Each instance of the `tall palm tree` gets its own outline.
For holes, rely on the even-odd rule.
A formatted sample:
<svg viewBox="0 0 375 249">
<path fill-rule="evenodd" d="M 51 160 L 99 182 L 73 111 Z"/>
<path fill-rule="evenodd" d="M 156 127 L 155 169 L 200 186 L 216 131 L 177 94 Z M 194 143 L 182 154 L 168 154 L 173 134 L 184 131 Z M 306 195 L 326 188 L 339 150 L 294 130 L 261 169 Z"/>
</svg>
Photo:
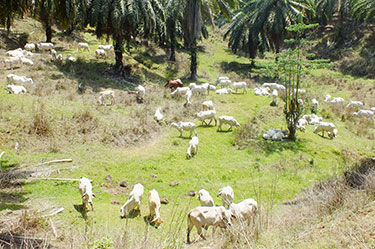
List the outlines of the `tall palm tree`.
<svg viewBox="0 0 375 249">
<path fill-rule="evenodd" d="M 99 38 L 105 35 L 112 38 L 115 52 L 115 68 L 122 71 L 123 65 L 123 61 L 122 63 L 125 41 L 129 44 L 132 38 L 140 35 L 147 38 L 151 37 L 155 30 L 158 23 L 157 19 L 159 18 L 158 13 L 162 12 L 162 6 L 158 0 L 91 0 L 88 8 L 90 26 L 96 27 L 96 34 Z"/>
<path fill-rule="evenodd" d="M 31 1 L 29 0 L 3 0 L 1 1 L 0 2 L 0 24 L 5 27 L 6 27 L 7 33 L 8 36 L 10 32 L 10 28 L 14 20 L 15 16 L 23 16 L 24 13 L 28 12 L 31 6 Z"/>
<path fill-rule="evenodd" d="M 186 1 L 187 0 L 166 0 L 164 4 L 166 19 L 166 33 L 168 41 L 166 42 L 169 44 L 170 50 L 170 56 L 169 60 L 171 61 L 175 61 L 175 50 L 177 43 L 177 38 L 181 38 L 183 33 L 182 28 L 184 17 L 184 12 Z"/>
<path fill-rule="evenodd" d="M 191 64 L 190 68 L 191 74 L 190 78 L 193 80 L 197 80 L 197 41 L 200 37 L 201 32 L 205 36 L 209 35 L 208 34 L 204 24 L 213 25 L 213 13 L 214 11 L 218 12 L 219 11 L 228 17 L 231 16 L 231 9 L 238 5 L 238 0 L 187 0 L 184 13 L 185 17 L 184 24 L 184 40 L 185 44 L 190 51 L 191 60 Z"/>
<path fill-rule="evenodd" d="M 46 35 L 46 41 L 51 43 L 52 37 L 52 25 L 56 23 L 62 24 L 64 26 L 69 23 L 69 19 L 67 11 L 68 11 L 69 3 L 75 0 L 33 0 L 34 7 L 33 12 L 34 17 L 38 19 L 43 25 L 45 29 Z"/>
</svg>

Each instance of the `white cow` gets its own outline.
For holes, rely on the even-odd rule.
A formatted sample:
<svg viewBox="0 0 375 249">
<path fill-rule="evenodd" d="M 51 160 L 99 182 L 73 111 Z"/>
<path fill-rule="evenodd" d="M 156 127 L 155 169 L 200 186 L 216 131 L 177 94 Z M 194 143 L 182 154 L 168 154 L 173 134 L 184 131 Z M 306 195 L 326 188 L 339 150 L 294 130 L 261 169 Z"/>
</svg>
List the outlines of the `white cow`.
<svg viewBox="0 0 375 249">
<path fill-rule="evenodd" d="M 246 82 L 234 82 L 232 86 L 233 90 L 235 90 L 236 94 L 237 92 L 238 89 L 243 89 L 243 93 L 247 93 L 247 86 Z"/>
<path fill-rule="evenodd" d="M 215 206 L 213 198 L 211 196 L 207 190 L 203 189 L 199 190 L 198 194 L 198 198 L 200 202 L 200 205 L 203 206 Z"/>
<path fill-rule="evenodd" d="M 219 84 L 220 81 L 224 80 L 228 80 L 230 79 L 226 76 L 222 76 L 218 77 L 218 79 L 216 81 L 216 85 Z"/>
<path fill-rule="evenodd" d="M 255 200 L 250 198 L 251 199 L 246 199 L 241 202 L 237 204 L 234 203 L 230 204 L 229 209 L 233 218 L 237 219 L 241 222 L 248 221 L 249 226 L 252 219 L 254 223 L 256 213 L 258 208 L 258 204 Z"/>
<path fill-rule="evenodd" d="M 29 65 L 30 66 L 34 65 L 33 61 L 27 58 L 21 57 L 20 56 L 19 60 L 21 64 L 25 65 Z"/>
<path fill-rule="evenodd" d="M 223 89 L 216 90 L 216 94 L 221 95 L 229 94 L 233 92 L 232 91 L 230 88 L 221 88 Z"/>
<path fill-rule="evenodd" d="M 324 131 L 326 131 L 328 135 L 332 140 L 334 138 L 332 137 L 337 137 L 337 134 L 338 132 L 334 124 L 333 123 L 325 122 L 320 122 L 315 128 L 313 132 L 315 133 L 322 132 L 322 136 L 324 137 Z"/>
<path fill-rule="evenodd" d="M 345 109 L 351 109 L 349 110 L 354 109 L 361 108 L 363 107 L 363 103 L 360 101 L 352 101 L 352 100 L 346 105 Z"/>
<path fill-rule="evenodd" d="M 220 80 L 218 84 L 219 85 L 223 88 L 224 87 L 225 87 L 229 88 L 231 85 L 231 80 Z"/>
<path fill-rule="evenodd" d="M 31 79 L 33 78 L 29 78 L 25 76 L 20 76 L 13 74 L 8 74 L 7 77 L 7 83 L 10 84 L 14 83 L 19 84 L 34 84 L 33 80 Z"/>
<path fill-rule="evenodd" d="M 196 127 L 194 123 L 190 122 L 183 122 L 181 121 L 177 123 L 173 122 L 170 125 L 170 127 L 173 127 L 180 131 L 180 137 L 182 137 L 183 130 L 190 131 L 190 136 L 191 138 L 193 132 L 197 137 Z"/>
<path fill-rule="evenodd" d="M 91 182 L 93 181 L 85 177 L 81 177 L 79 181 L 79 191 L 81 195 L 82 201 L 82 205 L 83 209 L 86 209 L 88 205 L 90 205 L 92 209 L 92 211 L 94 211 L 94 207 L 92 198 L 96 197 L 94 193 L 92 191 L 92 186 Z"/>
<path fill-rule="evenodd" d="M 204 124 L 208 126 L 211 124 L 212 120 L 216 121 L 215 122 L 215 126 L 217 125 L 216 112 L 215 110 L 208 110 L 206 111 L 201 111 L 198 113 L 196 113 L 197 118 L 202 122 L 202 126 Z M 204 121 L 208 119 L 210 119 L 209 123 L 208 124 Z"/>
<path fill-rule="evenodd" d="M 372 118 L 370 119 L 374 120 L 374 112 L 371 110 L 367 110 L 361 109 L 357 112 L 354 112 L 353 115 L 359 117 L 363 117 Z"/>
<path fill-rule="evenodd" d="M 219 119 L 218 131 L 221 131 L 222 129 L 222 125 L 224 124 L 228 124 L 230 126 L 228 130 L 228 131 L 232 130 L 233 125 L 234 126 L 239 127 L 240 125 L 234 117 L 230 116 L 220 116 Z"/>
<path fill-rule="evenodd" d="M 186 158 L 188 159 L 197 154 L 198 150 L 199 142 L 199 140 L 197 136 L 196 136 L 192 137 L 192 138 L 189 143 L 188 149 L 186 154 Z"/>
<path fill-rule="evenodd" d="M 272 100 L 272 105 L 276 106 L 277 105 L 278 93 L 278 92 L 275 88 L 272 92 L 271 96 L 272 94 L 272 96 L 273 102 Z"/>
<path fill-rule="evenodd" d="M 36 45 L 32 43 L 26 43 L 24 47 L 25 50 L 30 51 L 35 51 L 36 49 Z"/>
<path fill-rule="evenodd" d="M 27 92 L 26 88 L 24 86 L 12 85 L 8 84 L 7 87 L 8 93 L 19 94 L 26 94 Z"/>
<path fill-rule="evenodd" d="M 6 67 L 8 65 L 10 69 L 12 69 L 13 70 L 16 64 L 17 65 L 19 62 L 21 57 L 11 57 L 9 58 L 5 58 L 2 60 Z"/>
<path fill-rule="evenodd" d="M 184 104 L 184 107 L 186 107 L 192 104 L 191 103 L 192 92 L 189 88 L 186 92 L 185 97 L 186 100 Z"/>
<path fill-rule="evenodd" d="M 108 90 L 104 90 L 100 92 L 99 91 L 98 104 L 100 105 L 104 105 L 104 102 L 106 98 L 109 98 L 110 100 L 110 104 L 111 106 L 114 102 L 115 104 L 115 94 L 113 90 L 107 89 Z"/>
<path fill-rule="evenodd" d="M 228 186 L 227 186 L 220 189 L 218 194 L 217 197 L 221 197 L 222 201 L 224 207 L 228 207 L 232 204 L 234 197 L 234 193 L 232 187 Z"/>
<path fill-rule="evenodd" d="M 270 94 L 270 88 L 268 87 L 262 87 L 262 86 L 258 88 L 254 88 L 254 94 L 257 96 L 269 96 Z"/>
<path fill-rule="evenodd" d="M 80 42 L 79 44 L 78 42 L 79 50 L 85 50 L 90 51 L 90 49 L 88 43 L 82 42 Z"/>
<path fill-rule="evenodd" d="M 38 43 L 37 46 L 37 48 L 43 52 L 49 50 L 53 49 L 54 45 L 53 43 Z"/>
<path fill-rule="evenodd" d="M 107 54 L 105 50 L 103 49 L 98 49 L 95 51 L 95 55 L 96 59 L 102 58 L 106 58 L 107 56 Z"/>
<path fill-rule="evenodd" d="M 160 214 L 160 209 L 161 205 L 160 198 L 158 192 L 154 189 L 152 189 L 149 193 L 148 199 L 149 203 L 150 215 L 149 214 L 150 219 L 153 219 L 150 222 L 150 224 L 155 224 L 155 226 L 156 228 L 160 226 L 163 221 L 162 220 Z"/>
<path fill-rule="evenodd" d="M 142 85 L 138 85 L 136 88 L 137 94 L 137 98 L 141 100 L 142 100 L 144 99 L 146 90 L 145 89 Z"/>
<path fill-rule="evenodd" d="M 121 208 L 121 217 L 125 217 L 124 218 L 128 217 L 131 211 L 135 210 L 139 210 L 139 215 L 141 216 L 140 210 L 141 200 L 144 192 L 144 188 L 142 184 L 138 183 L 136 184 L 135 184 L 132 190 L 129 195 L 129 198 Z"/>
<path fill-rule="evenodd" d="M 98 49 L 102 49 L 106 51 L 110 51 L 113 47 L 113 45 L 100 45 L 99 44 Z"/>
<path fill-rule="evenodd" d="M 197 207 L 191 210 L 188 215 L 187 243 L 190 243 L 190 233 L 194 226 L 196 228 L 198 233 L 202 239 L 206 239 L 205 238 L 202 233 L 202 228 L 207 230 L 209 226 L 213 226 L 213 234 L 217 226 L 218 227 L 225 228 L 231 225 L 231 216 L 230 211 L 225 209 L 222 205 L 218 207 Z"/>
<path fill-rule="evenodd" d="M 202 104 L 202 110 L 215 110 L 213 103 L 210 99 L 209 101 L 204 101 Z"/>
<path fill-rule="evenodd" d="M 161 111 L 161 107 L 158 107 L 155 112 L 154 116 L 154 120 L 158 122 L 159 123 L 161 123 L 163 121 L 164 117 L 164 116 Z"/>
<path fill-rule="evenodd" d="M 171 97 L 181 97 L 185 95 L 186 95 L 187 91 L 191 89 L 188 87 L 177 87 L 176 90 L 175 90 L 171 93 Z"/>
<path fill-rule="evenodd" d="M 311 102 L 312 104 L 312 106 L 314 110 L 318 110 L 319 104 L 319 103 L 314 97 Z"/>
</svg>

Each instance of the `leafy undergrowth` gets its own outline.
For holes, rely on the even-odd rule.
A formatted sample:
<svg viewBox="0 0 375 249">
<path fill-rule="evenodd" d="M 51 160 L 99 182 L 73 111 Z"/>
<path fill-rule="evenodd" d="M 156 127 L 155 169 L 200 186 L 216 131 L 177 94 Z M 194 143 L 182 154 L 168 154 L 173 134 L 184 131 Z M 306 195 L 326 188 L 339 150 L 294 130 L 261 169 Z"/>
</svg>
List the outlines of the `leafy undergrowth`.
<svg viewBox="0 0 375 249">
<path fill-rule="evenodd" d="M 169 97 L 169 93 L 159 85 L 169 78 L 184 78 L 188 73 L 188 56 L 181 51 L 177 53 L 178 64 L 166 62 L 168 57 L 165 51 L 152 46 L 132 48 L 130 52 L 125 54 L 125 61 L 132 65 L 133 79 L 146 85 L 146 97 L 144 103 L 138 104 L 134 95 L 128 93 L 133 87 L 132 82 L 119 80 L 108 72 L 108 63 L 113 63 L 113 56 L 102 61 L 95 60 L 94 53 L 97 45 L 105 41 L 97 41 L 91 32 L 81 32 L 69 39 L 57 33 L 56 46 L 59 53 L 70 54 L 78 58 L 77 62 L 59 66 L 50 62 L 49 55 L 35 55 L 35 65 L 31 68 L 21 67 L 14 70 L 0 69 L 1 76 L 10 73 L 32 76 L 35 82 L 27 96 L 8 95 L 5 90 L 0 90 L 0 149 L 6 151 L 3 167 L 11 168 L 18 164 L 24 166 L 57 158 L 73 158 L 73 166 L 40 166 L 38 175 L 45 176 L 71 178 L 87 177 L 93 180 L 95 212 L 88 212 L 87 217 L 81 213 L 81 202 L 76 181 L 33 180 L 22 186 L 27 198 L 18 206 L 12 206 L 13 199 L 1 199 L 5 204 L 1 210 L 6 217 L 10 206 L 15 211 L 28 207 L 36 209 L 43 207 L 64 207 L 64 212 L 52 217 L 58 229 L 47 236 L 58 240 L 51 243 L 59 247 L 80 247 L 114 243 L 117 248 L 142 248 L 185 247 L 186 212 L 200 203 L 196 198 L 187 196 L 188 191 L 204 188 L 210 192 L 217 204 L 221 203 L 216 194 L 219 188 L 230 184 L 235 192 L 235 203 L 247 198 L 255 198 L 260 206 L 260 215 L 269 218 L 282 202 L 291 199 L 315 183 L 338 175 L 359 158 L 371 155 L 375 149 L 373 123 L 366 123 L 362 128 L 351 119 L 343 118 L 343 109 L 333 108 L 323 101 L 324 95 L 342 96 L 347 99 L 363 97 L 367 107 L 373 104 L 372 83 L 358 79 L 353 83 L 340 74 L 334 74 L 329 71 L 318 71 L 310 77 L 305 79 L 303 87 L 307 89 L 305 112 L 309 113 L 309 100 L 315 96 L 321 104 L 318 115 L 323 115 L 325 120 L 334 122 L 339 131 L 339 137 L 331 140 L 312 133 L 314 127 L 307 127 L 306 133 L 299 133 L 297 142 L 268 142 L 261 139 L 262 132 L 270 128 L 285 128 L 282 102 L 276 107 L 270 107 L 270 97 L 255 96 L 251 90 L 246 94 L 233 94 L 229 96 L 217 96 L 212 93 L 206 97 L 194 97 L 191 108 L 183 108 L 184 99 L 177 100 Z M 249 77 L 249 60 L 232 54 L 226 48 L 218 35 L 201 42 L 202 48 L 199 54 L 199 82 L 212 82 L 220 75 L 228 75 L 234 80 L 246 80 L 250 86 L 257 85 Z M 120 207 L 126 200 L 132 186 L 140 181 L 145 187 L 145 194 L 141 210 L 142 215 L 148 215 L 147 192 L 153 188 L 157 189 L 161 197 L 167 197 L 170 203 L 161 207 L 161 215 L 165 223 L 158 229 L 148 226 L 142 217 L 124 220 L 120 218 Z M 202 127 L 193 116 L 200 108 L 200 102 L 210 98 L 215 104 L 218 115 L 233 115 L 242 126 L 232 132 L 217 132 L 215 127 Z M 200 142 L 198 155 L 187 161 L 185 155 L 189 140 L 186 133 L 183 138 L 178 138 L 178 131 L 168 127 L 168 123 L 181 120 L 196 122 Z M 116 103 L 111 106 L 97 106 L 97 93 L 102 88 L 111 88 L 115 90 Z M 157 106 L 161 106 L 166 117 L 167 123 L 159 126 L 152 118 Z M 88 41 L 91 51 L 78 52 L 76 41 Z M 268 231 L 262 226 L 257 235 L 261 247 Z M 82 81 L 86 87 L 84 94 L 78 93 L 78 86 Z M 41 40 L 39 31 L 30 36 L 31 41 Z M 118 186 L 124 180 L 129 186 L 125 188 Z M 21 27 L 35 24 L 22 21 Z M 5 77 L 0 80 L 2 86 L 6 85 Z M 267 60 L 258 60 L 256 64 L 260 65 Z M 293 245 L 299 246 L 299 241 L 295 240 Z M 168 186 L 176 181 L 178 186 Z M 278 231 L 271 236 L 279 237 Z M 295 235 L 290 231 L 290 238 Z"/>
</svg>

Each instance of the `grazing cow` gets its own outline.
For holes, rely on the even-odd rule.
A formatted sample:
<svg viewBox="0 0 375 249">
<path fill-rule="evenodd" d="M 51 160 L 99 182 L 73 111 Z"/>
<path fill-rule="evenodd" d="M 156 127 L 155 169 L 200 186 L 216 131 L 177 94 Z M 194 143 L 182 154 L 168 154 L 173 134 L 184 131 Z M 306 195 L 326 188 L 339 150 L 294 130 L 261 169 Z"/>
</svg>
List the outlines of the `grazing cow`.
<svg viewBox="0 0 375 249">
<path fill-rule="evenodd" d="M 100 92 L 99 93 L 98 101 L 99 105 L 104 105 L 104 100 L 107 98 L 111 99 L 110 100 L 110 104 L 111 106 L 114 102 L 115 104 L 115 94 L 113 90 L 107 89 L 109 90 L 104 90 Z"/>
<path fill-rule="evenodd" d="M 248 221 L 248 225 L 250 225 L 251 219 L 254 221 L 258 206 L 257 202 L 253 199 L 249 198 L 251 199 L 246 199 L 241 202 L 237 204 L 234 203 L 230 204 L 229 209 L 233 218 L 237 219 L 242 222 L 246 220 Z"/>
<path fill-rule="evenodd" d="M 161 205 L 160 198 L 158 192 L 154 189 L 149 192 L 148 200 L 149 200 L 150 215 L 149 216 L 151 220 L 150 224 L 155 224 L 155 227 L 158 228 L 161 224 L 163 222 L 160 216 L 160 209 Z"/>
<path fill-rule="evenodd" d="M 183 84 L 181 80 L 179 79 L 175 79 L 177 80 L 168 80 L 168 81 L 164 86 L 164 87 L 169 88 L 172 90 L 174 90 L 178 88 L 179 87 L 183 87 Z"/>
<path fill-rule="evenodd" d="M 222 201 L 224 207 L 229 207 L 233 201 L 234 197 L 234 193 L 232 188 L 229 186 L 227 186 L 220 189 L 218 194 L 217 197 L 221 197 Z"/>
<path fill-rule="evenodd" d="M 210 99 L 209 101 L 204 101 L 202 104 L 202 109 L 203 111 L 210 110 L 215 110 L 213 103 Z"/>
<path fill-rule="evenodd" d="M 140 210 L 141 200 L 144 192 L 144 188 L 142 184 L 138 183 L 135 185 L 134 185 L 133 189 L 130 193 L 129 198 L 126 202 L 121 208 L 121 217 L 127 218 L 132 210 L 139 210 L 139 215 L 141 216 Z"/>
<path fill-rule="evenodd" d="M 190 87 L 178 87 L 172 92 L 170 93 L 171 97 L 182 97 L 184 95 L 188 94 L 188 90 L 189 91 L 191 92 L 192 95 L 192 93 L 190 89 L 188 88 Z"/>
<path fill-rule="evenodd" d="M 239 127 L 240 125 L 234 117 L 230 116 L 220 116 L 219 119 L 218 131 L 221 131 L 222 129 L 222 125 L 224 124 L 228 124 L 230 126 L 228 130 L 228 131 L 232 130 L 233 125 L 234 126 Z"/>
<path fill-rule="evenodd" d="M 372 118 L 370 119 L 374 120 L 374 111 L 370 110 L 367 110 L 361 109 L 357 112 L 354 112 L 353 115 L 357 117 L 363 117 Z"/>
<path fill-rule="evenodd" d="M 95 55 L 96 59 L 102 58 L 106 58 L 107 54 L 105 50 L 103 49 L 98 49 L 95 51 Z"/>
<path fill-rule="evenodd" d="M 315 133 L 322 132 L 322 137 L 324 137 L 324 131 L 326 131 L 331 140 L 333 137 L 337 137 L 337 132 L 338 132 L 334 124 L 333 123 L 325 122 L 320 122 L 315 128 L 313 132 Z"/>
<path fill-rule="evenodd" d="M 202 239 L 206 239 L 205 238 L 202 233 L 202 228 L 207 230 L 209 226 L 213 226 L 213 234 L 215 231 L 216 227 L 226 228 L 226 227 L 231 225 L 231 216 L 230 211 L 225 209 L 222 205 L 218 207 L 197 207 L 191 210 L 188 215 L 187 243 L 189 244 L 191 243 L 190 238 L 190 233 L 194 226 L 196 228 L 198 233 Z"/>
<path fill-rule="evenodd" d="M 186 154 L 186 158 L 188 159 L 197 154 L 198 150 L 199 142 L 199 140 L 197 136 L 196 136 L 192 137 L 192 138 L 189 143 L 188 149 Z"/>
<path fill-rule="evenodd" d="M 164 116 L 161 112 L 161 107 L 158 107 L 155 112 L 154 116 L 154 120 L 158 122 L 159 124 L 163 121 L 164 117 Z"/>
<path fill-rule="evenodd" d="M 173 122 L 170 125 L 170 127 L 173 127 L 180 131 L 180 137 L 182 137 L 183 130 L 190 131 L 190 136 L 188 137 L 191 137 L 193 132 L 197 137 L 196 127 L 194 123 L 190 122 L 183 122 L 181 121 L 177 123 Z"/>
<path fill-rule="evenodd" d="M 79 181 L 79 191 L 81 195 L 82 201 L 83 202 L 82 205 L 83 209 L 86 209 L 88 205 L 90 205 L 92 209 L 92 211 L 94 211 L 94 207 L 93 203 L 92 198 L 96 197 L 94 193 L 92 191 L 92 186 L 91 182 L 93 181 L 85 177 L 81 177 Z"/>
<path fill-rule="evenodd" d="M 88 43 L 80 42 L 79 44 L 78 42 L 79 50 L 85 50 L 90 51 L 90 49 Z"/>
<path fill-rule="evenodd" d="M 211 124 L 212 120 L 216 121 L 215 122 L 215 126 L 217 125 L 216 112 L 215 110 L 208 110 L 206 111 L 201 111 L 198 113 L 196 113 L 197 118 L 202 122 L 202 126 L 204 124 L 208 126 Z M 206 123 L 206 121 L 204 121 L 208 119 L 210 119 L 209 123 Z"/>
<path fill-rule="evenodd" d="M 38 43 L 37 46 L 37 48 L 43 52 L 49 50 L 53 49 L 54 45 L 53 43 Z"/>
<path fill-rule="evenodd" d="M 234 82 L 232 86 L 236 93 L 237 93 L 238 88 L 239 89 L 243 89 L 243 93 L 247 93 L 247 86 L 246 82 Z"/>
<path fill-rule="evenodd" d="M 98 49 L 102 49 L 108 52 L 113 48 L 113 45 L 100 45 L 99 44 Z"/>
</svg>

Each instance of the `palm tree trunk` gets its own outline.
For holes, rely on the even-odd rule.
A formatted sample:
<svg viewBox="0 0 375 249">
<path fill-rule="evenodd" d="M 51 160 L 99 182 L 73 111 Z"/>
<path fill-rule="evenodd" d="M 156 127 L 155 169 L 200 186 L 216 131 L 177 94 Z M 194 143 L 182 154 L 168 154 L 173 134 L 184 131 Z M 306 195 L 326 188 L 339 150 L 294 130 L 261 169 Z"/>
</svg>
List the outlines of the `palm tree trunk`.
<svg viewBox="0 0 375 249">
<path fill-rule="evenodd" d="M 52 38 L 52 29 L 50 24 L 48 22 L 45 29 L 46 33 L 46 42 L 51 42 Z"/>
<path fill-rule="evenodd" d="M 251 67 L 254 67 L 255 62 L 254 58 L 255 60 L 257 53 L 257 46 L 258 48 L 257 42 L 251 33 L 249 33 L 248 42 L 248 46 L 249 54 L 251 61 Z"/>
<path fill-rule="evenodd" d="M 176 61 L 175 55 L 175 51 L 176 39 L 174 30 L 172 28 L 170 35 L 170 47 L 171 45 L 170 50 L 171 54 L 170 55 L 170 59 L 168 60 L 172 61 Z"/>
<path fill-rule="evenodd" d="M 123 61 L 122 63 L 124 49 L 123 48 L 124 44 L 124 40 L 123 37 L 119 36 L 115 36 L 117 37 L 114 37 L 114 44 L 115 62 L 115 69 L 121 70 L 123 67 Z"/>
<path fill-rule="evenodd" d="M 191 67 L 190 65 L 191 74 L 190 79 L 192 80 L 196 80 L 198 79 L 197 72 L 197 41 L 195 38 L 194 40 L 190 47 L 191 57 Z"/>
</svg>

